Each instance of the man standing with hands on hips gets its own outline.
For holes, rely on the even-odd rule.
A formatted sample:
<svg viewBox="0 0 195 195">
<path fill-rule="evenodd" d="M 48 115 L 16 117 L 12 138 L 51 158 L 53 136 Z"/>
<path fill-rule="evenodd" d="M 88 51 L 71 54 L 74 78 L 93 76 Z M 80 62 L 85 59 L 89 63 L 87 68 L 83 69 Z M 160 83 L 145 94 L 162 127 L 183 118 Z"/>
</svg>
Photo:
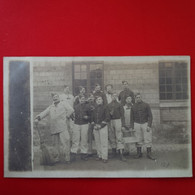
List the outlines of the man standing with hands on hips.
<svg viewBox="0 0 195 195">
<path fill-rule="evenodd" d="M 155 160 L 151 153 L 152 143 L 152 129 L 151 129 L 153 117 L 152 114 L 151 109 L 148 103 L 143 102 L 140 93 L 137 93 L 135 96 L 136 102 L 133 106 L 131 110 L 131 128 L 135 130 L 135 133 L 138 141 L 137 144 L 137 156 L 134 158 L 141 158 L 142 156 L 142 148 L 143 144 L 145 144 L 147 149 L 147 158 L 152 159 L 150 160 Z"/>
</svg>

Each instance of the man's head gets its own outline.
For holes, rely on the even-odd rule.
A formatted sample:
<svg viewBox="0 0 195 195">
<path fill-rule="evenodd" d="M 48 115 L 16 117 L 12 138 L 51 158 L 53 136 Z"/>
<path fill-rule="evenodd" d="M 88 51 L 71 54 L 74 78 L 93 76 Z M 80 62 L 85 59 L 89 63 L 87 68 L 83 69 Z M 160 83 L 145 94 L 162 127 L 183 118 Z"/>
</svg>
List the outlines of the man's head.
<svg viewBox="0 0 195 195">
<path fill-rule="evenodd" d="M 110 94 L 112 94 L 113 90 L 113 85 L 111 84 L 109 84 L 105 86 L 106 92 Z"/>
<path fill-rule="evenodd" d="M 142 101 L 142 98 L 140 93 L 136 93 L 135 96 L 136 102 L 138 103 Z"/>
<path fill-rule="evenodd" d="M 60 101 L 59 94 L 55 93 L 50 94 L 52 95 L 52 97 L 54 104 L 58 104 Z"/>
<path fill-rule="evenodd" d="M 128 89 L 129 85 L 128 87 L 128 82 L 126 81 L 122 81 L 123 88 L 124 90 Z"/>
<path fill-rule="evenodd" d="M 99 83 L 98 82 L 95 86 L 95 91 L 100 91 L 101 89 L 101 87 Z"/>
<path fill-rule="evenodd" d="M 128 104 L 132 103 L 132 98 L 133 97 L 129 96 L 127 97 L 126 98 L 126 103 Z"/>
<path fill-rule="evenodd" d="M 70 93 L 70 89 L 69 86 L 65 85 L 64 86 L 64 92 L 65 94 L 69 94 Z"/>
<path fill-rule="evenodd" d="M 81 94 L 85 94 L 85 88 L 83 86 L 79 86 L 79 93 Z"/>
<path fill-rule="evenodd" d="M 96 98 L 96 102 L 98 106 L 99 105 L 103 104 L 103 100 L 101 96 L 99 96 Z"/>
<path fill-rule="evenodd" d="M 83 95 L 79 95 L 79 103 L 81 104 L 85 103 L 85 96 Z"/>
<path fill-rule="evenodd" d="M 112 101 L 117 101 L 118 95 L 115 91 L 112 95 Z"/>
</svg>

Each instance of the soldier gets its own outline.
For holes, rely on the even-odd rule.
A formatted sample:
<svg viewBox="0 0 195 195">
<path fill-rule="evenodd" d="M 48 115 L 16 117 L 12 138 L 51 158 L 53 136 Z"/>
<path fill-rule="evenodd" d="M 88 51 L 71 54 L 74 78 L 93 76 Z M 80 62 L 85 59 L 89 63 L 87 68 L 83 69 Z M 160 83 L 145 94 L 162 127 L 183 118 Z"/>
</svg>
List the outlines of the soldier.
<svg viewBox="0 0 195 195">
<path fill-rule="evenodd" d="M 72 108 L 73 108 L 74 98 L 74 96 L 70 93 L 70 89 L 68 85 L 64 85 L 64 93 L 60 95 L 60 101 L 67 101 Z"/>
<path fill-rule="evenodd" d="M 122 81 L 123 89 L 124 90 L 120 92 L 118 99 L 122 105 L 123 107 L 126 103 L 126 97 L 130 95 L 132 98 L 132 103 L 136 102 L 135 101 L 134 97 L 134 93 L 129 89 L 128 82 L 126 81 Z"/>
<path fill-rule="evenodd" d="M 145 144 L 147 149 L 147 157 L 152 160 L 155 160 L 151 153 L 152 141 L 152 128 L 151 130 L 152 122 L 153 118 L 150 106 L 147 103 L 143 102 L 141 97 L 140 93 L 135 94 L 136 102 L 133 106 L 131 110 L 131 129 L 132 127 L 135 131 L 136 136 L 138 141 L 137 144 L 137 156 L 134 158 L 141 158 L 142 156 L 142 145 Z"/>
<path fill-rule="evenodd" d="M 116 144 L 115 135 L 114 128 L 111 128 L 111 124 L 110 120 L 107 124 L 108 132 L 108 138 L 109 144 L 112 150 L 112 157 L 115 157 L 116 155 Z M 112 101 L 113 87 L 113 85 L 111 84 L 107 84 L 105 87 L 106 93 L 105 92 L 106 96 L 107 102 L 109 105 Z"/>
<path fill-rule="evenodd" d="M 95 87 L 95 91 L 94 89 L 93 94 L 96 100 L 96 97 L 100 97 L 98 96 L 102 97 L 103 101 L 103 105 L 107 105 L 107 101 L 106 96 L 102 90 L 101 92 L 101 88 L 100 84 L 97 83 Z"/>
<path fill-rule="evenodd" d="M 59 159 L 60 151 L 60 141 L 63 147 L 63 154 L 66 162 L 69 163 L 70 163 L 70 137 L 67 126 L 67 117 L 71 117 L 70 116 L 74 111 L 73 109 L 68 103 L 60 101 L 59 95 L 55 93 L 52 94 L 53 102 L 53 104 L 49 106 L 49 107 L 38 115 L 36 116 L 35 120 L 36 123 L 47 116 L 51 117 L 50 118 L 50 127 L 51 133 L 53 140 L 54 147 L 58 152 L 58 157 Z"/>
<path fill-rule="evenodd" d="M 121 161 L 126 161 L 125 157 L 123 155 L 124 143 L 123 141 L 122 128 L 124 125 L 124 111 L 123 107 L 117 100 L 117 95 L 118 94 L 114 93 L 112 95 L 112 101 L 111 103 L 107 105 L 110 114 L 111 124 L 111 128 L 114 133 L 115 137 L 113 141 L 113 150 L 118 150 L 120 154 L 120 157 Z"/>
<path fill-rule="evenodd" d="M 105 92 L 107 93 L 105 93 L 108 105 L 110 102 L 111 104 L 112 99 L 113 87 L 113 85 L 111 84 L 107 84 L 105 87 Z"/>
<path fill-rule="evenodd" d="M 125 138 L 127 134 L 127 137 L 132 136 L 133 132 L 131 128 L 130 129 L 131 124 L 130 126 L 130 120 L 131 110 L 133 105 L 132 101 L 132 97 L 131 96 L 127 96 L 126 100 L 126 104 L 123 106 L 124 110 L 124 113 L 125 123 L 124 127 L 122 127 L 123 135 Z M 129 155 L 130 153 L 130 143 L 125 143 L 124 155 Z"/>
<path fill-rule="evenodd" d="M 75 95 L 74 102 L 73 107 L 75 107 L 78 103 L 79 105 L 79 96 L 80 95 L 85 97 L 86 96 L 85 92 L 86 94 L 86 91 L 84 87 L 83 86 L 79 86 L 79 95 L 78 94 L 76 97 Z"/>
<path fill-rule="evenodd" d="M 81 159 L 84 160 L 88 160 L 88 132 L 89 114 L 89 108 L 87 103 L 86 105 L 86 101 L 84 96 L 83 95 L 79 95 L 79 105 L 78 103 L 75 107 L 75 118 L 74 122 L 73 135 L 71 151 L 72 155 L 72 160 L 76 160 L 76 155 L 78 151 L 78 150 L 80 146 L 81 155 Z"/>
<path fill-rule="evenodd" d="M 93 93 L 89 94 L 89 98 L 88 98 L 87 102 L 89 109 L 89 122 L 88 137 L 88 156 L 92 156 L 93 154 L 92 148 L 93 136 L 93 131 L 92 118 L 92 114 L 96 106 L 96 103 L 95 103 L 93 94 L 91 94 Z"/>
<path fill-rule="evenodd" d="M 96 98 L 96 103 L 97 105 L 93 111 L 92 116 L 92 124 L 94 128 L 94 134 L 96 146 L 97 154 L 97 160 L 103 160 L 104 163 L 107 163 L 108 159 L 108 134 L 107 123 L 110 119 L 109 114 L 107 109 L 103 104 L 103 100 L 101 96 L 100 96 Z"/>
</svg>

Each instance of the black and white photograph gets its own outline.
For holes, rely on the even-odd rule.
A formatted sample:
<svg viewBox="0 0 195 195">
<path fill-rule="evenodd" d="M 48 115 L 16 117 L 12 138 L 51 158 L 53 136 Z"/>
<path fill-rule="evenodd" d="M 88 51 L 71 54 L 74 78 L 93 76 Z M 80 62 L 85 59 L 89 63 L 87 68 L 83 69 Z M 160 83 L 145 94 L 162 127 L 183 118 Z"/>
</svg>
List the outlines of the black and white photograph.
<svg viewBox="0 0 195 195">
<path fill-rule="evenodd" d="M 190 60 L 190 56 L 139 56 L 135 57 L 4 57 L 4 177 L 22 177 L 39 178 L 43 177 L 54 178 L 131 178 L 192 177 L 191 125 Z"/>
</svg>

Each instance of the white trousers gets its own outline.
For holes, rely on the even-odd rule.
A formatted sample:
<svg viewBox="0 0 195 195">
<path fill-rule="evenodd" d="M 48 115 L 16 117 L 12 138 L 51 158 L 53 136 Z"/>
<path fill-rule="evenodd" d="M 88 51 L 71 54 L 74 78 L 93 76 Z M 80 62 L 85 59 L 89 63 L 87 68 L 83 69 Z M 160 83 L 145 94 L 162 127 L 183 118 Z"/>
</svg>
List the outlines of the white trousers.
<svg viewBox="0 0 195 195">
<path fill-rule="evenodd" d="M 151 128 L 150 131 L 147 131 L 148 123 L 141 124 L 135 123 L 134 124 L 135 135 L 138 141 L 137 144 L 138 148 L 139 146 L 141 147 L 144 143 L 146 147 L 152 147 L 152 132 Z"/>
<path fill-rule="evenodd" d="M 70 141 L 72 141 L 73 133 L 74 121 L 71 119 L 67 119 L 67 126 L 70 136 Z"/>
<path fill-rule="evenodd" d="M 98 157 L 103 159 L 106 160 L 108 159 L 108 130 L 107 126 L 103 127 L 103 128 L 99 130 L 95 130 L 94 128 L 94 135 L 96 147 Z"/>
<path fill-rule="evenodd" d="M 73 132 L 72 143 L 71 152 L 73 153 L 77 153 L 79 148 L 80 148 L 81 152 L 81 153 L 86 154 L 88 153 L 88 124 L 80 125 L 74 124 Z"/>
<path fill-rule="evenodd" d="M 108 130 L 108 140 L 111 148 L 116 148 L 116 139 L 115 135 L 114 128 L 111 128 L 111 122 L 108 122 L 107 126 Z"/>
<path fill-rule="evenodd" d="M 116 120 L 111 120 L 110 125 L 111 123 L 110 127 L 112 132 L 114 132 L 114 140 L 112 140 L 116 143 L 113 145 L 116 145 L 116 149 L 118 150 L 120 149 L 124 149 L 124 143 L 123 139 L 122 130 L 121 130 L 122 128 L 121 119 L 114 119 Z"/>
<path fill-rule="evenodd" d="M 55 149 L 58 153 L 58 159 L 60 154 L 62 151 L 62 154 L 65 158 L 65 161 L 70 161 L 70 136 L 68 131 L 66 130 L 60 133 L 54 134 L 52 136 L 53 141 L 53 145 Z M 62 150 L 61 152 L 60 150 L 60 144 L 62 144 Z"/>
</svg>

